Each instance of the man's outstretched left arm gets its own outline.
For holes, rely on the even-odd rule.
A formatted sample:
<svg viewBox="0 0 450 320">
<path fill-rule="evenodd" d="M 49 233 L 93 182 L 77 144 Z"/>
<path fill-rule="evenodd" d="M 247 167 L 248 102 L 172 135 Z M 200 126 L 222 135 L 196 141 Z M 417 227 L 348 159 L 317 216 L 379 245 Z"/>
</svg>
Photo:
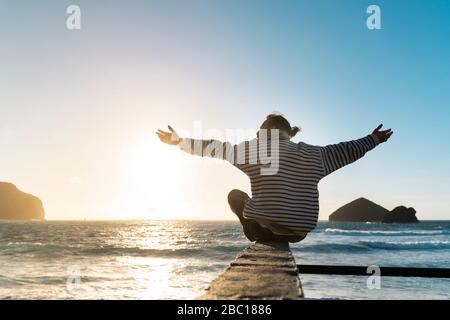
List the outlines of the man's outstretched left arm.
<svg viewBox="0 0 450 320">
<path fill-rule="evenodd" d="M 391 129 L 380 131 L 382 124 L 380 124 L 373 132 L 373 133 L 360 139 L 326 146 L 320 148 L 324 169 L 324 176 L 325 176 L 347 165 L 352 163 L 361 158 L 369 151 L 375 148 L 379 144 L 387 141 L 393 133 Z"/>
</svg>

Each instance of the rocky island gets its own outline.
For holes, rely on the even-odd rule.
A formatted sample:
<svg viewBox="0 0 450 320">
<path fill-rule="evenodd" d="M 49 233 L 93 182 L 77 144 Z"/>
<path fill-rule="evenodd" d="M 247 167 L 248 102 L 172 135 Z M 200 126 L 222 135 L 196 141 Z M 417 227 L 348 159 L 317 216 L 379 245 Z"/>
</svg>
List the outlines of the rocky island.
<svg viewBox="0 0 450 320">
<path fill-rule="evenodd" d="M 419 222 L 419 221 L 416 216 L 416 210 L 413 208 L 407 208 L 404 206 L 398 206 L 390 212 L 386 214 L 383 218 L 382 222 L 385 223 L 415 223 Z"/>
<path fill-rule="evenodd" d="M 0 219 L 15 220 L 41 220 L 45 219 L 45 214 L 42 202 L 40 199 L 30 194 L 25 193 L 19 190 L 14 184 L 5 182 L 0 182 Z"/>
<path fill-rule="evenodd" d="M 329 216 L 329 221 L 352 222 L 372 222 L 395 223 L 415 223 L 419 222 L 416 216 L 416 212 L 414 208 L 407 208 L 404 206 L 399 206 L 391 211 L 365 198 L 359 198 L 345 205 L 338 209 Z"/>
<path fill-rule="evenodd" d="M 383 218 L 389 211 L 381 206 L 365 198 L 359 198 L 345 205 L 338 209 L 329 216 L 329 221 L 359 222 L 381 222 Z"/>
</svg>

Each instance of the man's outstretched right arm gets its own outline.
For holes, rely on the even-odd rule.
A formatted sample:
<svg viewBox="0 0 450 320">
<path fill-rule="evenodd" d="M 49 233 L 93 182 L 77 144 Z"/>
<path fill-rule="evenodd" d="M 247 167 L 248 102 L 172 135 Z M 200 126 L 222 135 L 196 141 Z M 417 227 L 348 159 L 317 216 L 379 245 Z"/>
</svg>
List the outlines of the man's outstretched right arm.
<svg viewBox="0 0 450 320">
<path fill-rule="evenodd" d="M 218 159 L 226 160 L 234 165 L 235 163 L 236 146 L 228 142 L 223 142 L 218 140 L 212 139 L 198 139 L 184 138 L 180 140 L 178 145 L 180 149 L 190 154 L 191 154 L 203 157 L 210 157 Z"/>
<path fill-rule="evenodd" d="M 157 135 L 162 142 L 172 145 L 178 145 L 180 149 L 190 154 L 205 157 L 209 157 L 226 160 L 233 164 L 236 164 L 237 146 L 230 143 L 212 139 L 205 140 L 201 139 L 180 138 L 174 129 L 170 126 L 168 126 L 170 133 L 162 130 L 158 130 Z"/>
</svg>

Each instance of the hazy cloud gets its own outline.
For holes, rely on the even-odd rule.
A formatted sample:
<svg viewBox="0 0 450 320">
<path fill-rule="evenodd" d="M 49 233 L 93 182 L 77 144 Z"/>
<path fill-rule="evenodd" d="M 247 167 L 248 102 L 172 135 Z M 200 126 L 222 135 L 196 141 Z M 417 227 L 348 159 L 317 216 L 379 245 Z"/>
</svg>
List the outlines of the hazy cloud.
<svg viewBox="0 0 450 320">
<path fill-rule="evenodd" d="M 82 181 L 80 177 L 76 176 L 73 176 L 69 178 L 68 181 L 71 184 L 77 185 L 81 184 Z"/>
</svg>

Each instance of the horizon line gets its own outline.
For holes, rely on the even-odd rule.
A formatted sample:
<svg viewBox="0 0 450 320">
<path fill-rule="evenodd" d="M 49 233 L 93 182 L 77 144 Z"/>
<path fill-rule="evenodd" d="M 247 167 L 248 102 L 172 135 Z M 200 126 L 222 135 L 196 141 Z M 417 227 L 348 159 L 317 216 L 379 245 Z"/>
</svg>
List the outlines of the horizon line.
<svg viewBox="0 0 450 320">
<path fill-rule="evenodd" d="M 239 222 L 238 220 L 232 219 L 54 219 L 32 220 L 18 220 L 0 219 L 0 222 L 4 221 L 15 222 L 32 222 L 55 221 L 89 221 L 93 222 L 114 221 L 122 222 L 129 221 L 193 221 L 216 222 Z M 319 219 L 318 222 L 324 222 L 347 223 L 383 223 L 381 222 L 372 222 L 368 221 L 366 222 L 344 221 L 334 221 Z M 430 221 L 450 221 L 450 219 L 428 219 L 424 220 L 419 220 L 419 222 Z M 408 224 L 406 223 L 396 223 L 399 224 Z"/>
</svg>

